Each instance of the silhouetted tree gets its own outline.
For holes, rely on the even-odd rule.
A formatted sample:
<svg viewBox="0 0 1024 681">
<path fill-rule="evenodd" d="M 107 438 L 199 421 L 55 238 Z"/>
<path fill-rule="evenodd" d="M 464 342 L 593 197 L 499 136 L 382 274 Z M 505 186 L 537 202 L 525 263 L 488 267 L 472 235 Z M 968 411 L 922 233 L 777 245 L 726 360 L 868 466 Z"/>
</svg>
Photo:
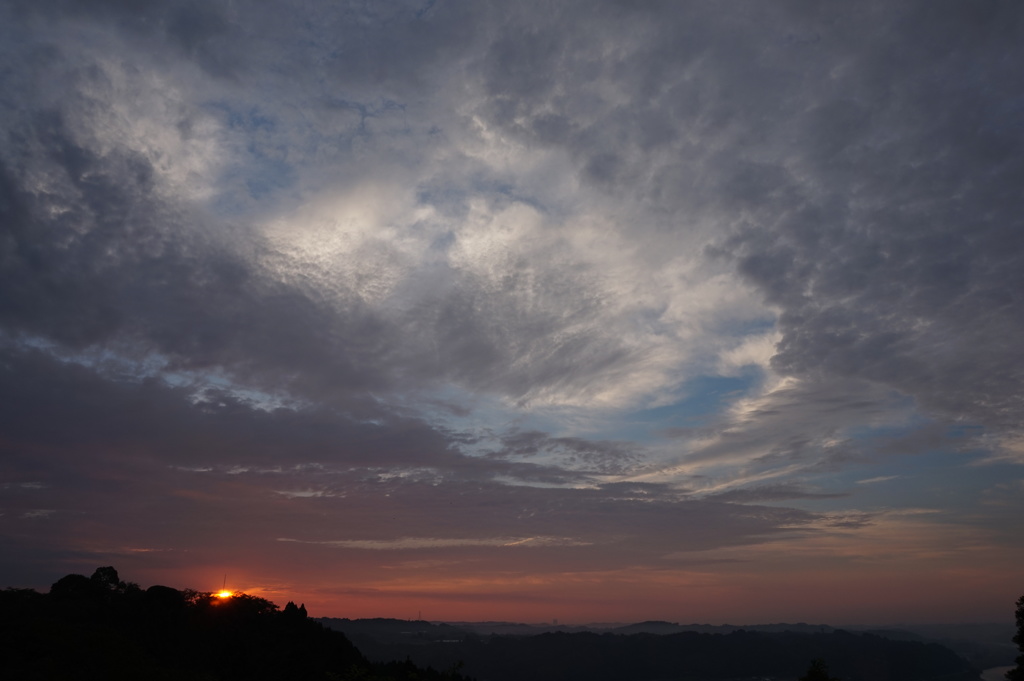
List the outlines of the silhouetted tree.
<svg viewBox="0 0 1024 681">
<path fill-rule="evenodd" d="M 115 591 L 119 589 L 120 582 L 117 570 L 111 566 L 100 567 L 95 570 L 90 579 L 95 583 L 105 589 L 111 591 Z"/>
<path fill-rule="evenodd" d="M 35 681 L 66 679 L 133 681 L 137 679 L 223 681 L 319 681 L 350 679 L 365 681 L 467 681 L 461 675 L 420 667 L 412 663 L 373 663 L 366 659 L 344 635 L 308 618 L 305 607 L 289 602 L 283 612 L 269 600 L 242 593 L 224 599 L 208 592 L 182 591 L 157 584 L 144 591 L 121 580 L 113 567 L 101 567 L 91 576 L 69 575 L 58 580 L 47 595 L 24 589 L 0 589 L 0 679 Z"/>
<path fill-rule="evenodd" d="M 184 594 L 178 590 L 162 585 L 154 585 L 145 590 L 145 602 L 152 607 L 165 610 L 177 612 L 184 608 L 186 602 Z"/>
<path fill-rule="evenodd" d="M 839 681 L 839 679 L 830 675 L 826 663 L 821 659 L 813 659 L 805 675 L 798 680 L 801 681 Z"/>
<path fill-rule="evenodd" d="M 92 580 L 80 574 L 69 574 L 59 580 L 52 585 L 49 593 L 53 598 L 63 600 L 83 600 L 95 597 L 99 591 L 100 587 L 99 583 Z"/>
<path fill-rule="evenodd" d="M 1006 673 L 1006 678 L 1009 681 L 1024 681 L 1024 594 L 1016 602 L 1016 608 L 1015 615 L 1017 630 L 1016 634 L 1012 640 L 1016 644 L 1021 653 L 1016 659 L 1017 666 Z"/>
</svg>

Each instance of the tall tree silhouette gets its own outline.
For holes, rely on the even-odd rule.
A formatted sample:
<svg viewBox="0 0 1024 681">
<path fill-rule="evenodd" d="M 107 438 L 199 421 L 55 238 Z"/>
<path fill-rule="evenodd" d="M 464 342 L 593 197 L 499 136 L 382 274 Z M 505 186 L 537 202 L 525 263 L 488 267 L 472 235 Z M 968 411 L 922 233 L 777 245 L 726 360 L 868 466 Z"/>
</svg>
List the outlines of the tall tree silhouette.
<svg viewBox="0 0 1024 681">
<path fill-rule="evenodd" d="M 804 676 L 800 677 L 799 681 L 840 681 L 837 677 L 830 676 L 826 663 L 821 658 L 812 660 L 808 669 Z"/>
<path fill-rule="evenodd" d="M 1017 666 L 1006 673 L 1006 679 L 1009 681 L 1024 681 L 1024 594 L 1017 601 L 1015 615 L 1017 630 L 1016 634 L 1012 640 L 1017 645 L 1020 652 L 1016 659 Z"/>
</svg>

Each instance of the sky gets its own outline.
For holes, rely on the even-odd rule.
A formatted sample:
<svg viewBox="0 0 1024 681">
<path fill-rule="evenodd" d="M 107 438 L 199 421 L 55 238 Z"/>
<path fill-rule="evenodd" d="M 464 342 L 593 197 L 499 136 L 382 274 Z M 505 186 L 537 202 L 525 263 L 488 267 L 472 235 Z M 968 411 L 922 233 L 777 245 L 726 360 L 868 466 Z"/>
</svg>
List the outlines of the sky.
<svg viewBox="0 0 1024 681">
<path fill-rule="evenodd" d="M 304 602 L 313 616 L 550 622 L 865 623 L 1010 621 L 1024 577 L 1024 4 L 1007 1 L 484 1 L 0 0 L 0 585 L 44 589 L 61 576 L 113 564 L 127 581 L 215 591 L 223 585 L 274 600 Z"/>
</svg>

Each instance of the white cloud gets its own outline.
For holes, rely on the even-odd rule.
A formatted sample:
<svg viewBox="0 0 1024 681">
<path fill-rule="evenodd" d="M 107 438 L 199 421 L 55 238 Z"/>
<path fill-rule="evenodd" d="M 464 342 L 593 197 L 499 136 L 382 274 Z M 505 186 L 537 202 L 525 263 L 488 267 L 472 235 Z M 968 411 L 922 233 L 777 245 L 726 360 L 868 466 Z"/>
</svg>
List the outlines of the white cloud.
<svg viewBox="0 0 1024 681">
<path fill-rule="evenodd" d="M 280 537 L 277 541 L 319 544 L 339 548 L 370 550 L 410 550 L 464 547 L 535 547 L 558 546 L 587 546 L 591 543 L 571 538 L 543 536 L 529 537 L 461 538 L 405 537 L 387 540 L 351 540 L 305 541 Z"/>
</svg>

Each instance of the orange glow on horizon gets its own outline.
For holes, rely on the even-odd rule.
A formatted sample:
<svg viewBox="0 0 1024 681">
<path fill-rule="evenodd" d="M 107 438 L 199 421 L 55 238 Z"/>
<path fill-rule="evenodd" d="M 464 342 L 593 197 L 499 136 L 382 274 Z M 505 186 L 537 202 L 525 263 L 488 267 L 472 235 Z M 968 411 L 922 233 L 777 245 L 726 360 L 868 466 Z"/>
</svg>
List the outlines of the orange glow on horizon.
<svg viewBox="0 0 1024 681">
<path fill-rule="evenodd" d="M 914 516 L 876 515 L 873 525 L 858 529 L 826 528 L 806 536 L 785 535 L 758 544 L 665 554 L 657 566 L 621 566 L 617 560 L 596 561 L 592 570 L 578 562 L 538 556 L 537 567 L 515 554 L 504 562 L 490 556 L 490 549 L 458 555 L 466 565 L 431 555 L 421 559 L 412 551 L 409 559 L 371 552 L 352 551 L 343 574 L 317 548 L 297 570 L 292 563 L 277 565 L 275 555 L 261 559 L 258 551 L 242 556 L 246 562 L 260 565 L 260 570 L 233 568 L 235 589 L 206 592 L 214 607 L 245 597 L 265 598 L 282 609 L 288 601 L 305 604 L 310 617 L 425 619 L 429 621 L 483 621 L 550 622 L 556 617 L 560 624 L 621 623 L 661 620 L 672 622 L 740 625 L 787 621 L 834 624 L 895 624 L 913 619 L 918 622 L 999 622 L 1006 618 L 1006 605 L 1019 596 L 1019 582 L 1013 580 L 1013 566 L 1024 559 L 1024 548 L 1011 553 L 991 548 L 987 536 L 953 527 L 954 547 L 943 550 L 940 533 Z M 143 584 L 186 585 L 211 581 L 207 575 L 227 571 L 217 563 L 147 573 L 144 566 L 123 568 Z"/>
</svg>

